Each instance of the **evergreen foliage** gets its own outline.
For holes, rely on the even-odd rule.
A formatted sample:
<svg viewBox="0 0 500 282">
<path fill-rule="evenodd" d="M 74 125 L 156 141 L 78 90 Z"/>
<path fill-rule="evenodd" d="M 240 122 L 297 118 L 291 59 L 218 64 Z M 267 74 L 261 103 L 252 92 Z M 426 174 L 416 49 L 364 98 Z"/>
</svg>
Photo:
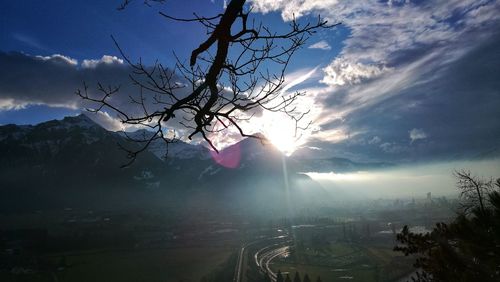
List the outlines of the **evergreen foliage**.
<svg viewBox="0 0 500 282">
<path fill-rule="evenodd" d="M 467 174 L 459 176 L 459 185 L 462 195 L 466 194 L 468 208 L 464 211 L 450 224 L 442 223 L 437 223 L 435 227 L 430 233 L 420 234 L 412 233 L 406 225 L 396 239 L 402 244 L 395 247 L 395 251 L 400 251 L 407 255 L 416 255 L 415 267 L 419 269 L 412 281 L 500 281 L 500 179 L 494 181 L 479 181 Z M 479 182 L 483 182 L 481 189 L 469 188 L 477 187 Z M 464 186 L 468 189 L 464 194 Z M 475 203 L 475 206 L 470 206 L 470 203 Z"/>
</svg>

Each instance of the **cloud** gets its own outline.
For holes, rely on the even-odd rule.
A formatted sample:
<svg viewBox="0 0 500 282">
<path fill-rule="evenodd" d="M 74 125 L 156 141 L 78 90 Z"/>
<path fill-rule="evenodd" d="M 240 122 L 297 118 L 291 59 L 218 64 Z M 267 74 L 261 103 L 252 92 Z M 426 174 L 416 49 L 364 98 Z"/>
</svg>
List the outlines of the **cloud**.
<svg viewBox="0 0 500 282">
<path fill-rule="evenodd" d="M 390 93 L 363 101 L 361 98 L 377 90 L 381 84 L 375 81 L 349 88 L 353 91 L 362 91 L 370 89 L 364 96 L 359 96 L 354 100 L 345 97 L 341 99 L 332 98 L 321 101 L 324 107 L 322 128 L 346 128 L 360 133 L 340 143 L 335 144 L 323 143 L 314 145 L 329 149 L 330 154 L 361 160 L 382 160 L 394 162 L 411 162 L 420 160 L 465 158 L 492 157 L 500 155 L 500 131 L 500 117 L 497 112 L 500 105 L 500 82 L 495 76 L 500 70 L 500 55 L 497 51 L 500 47 L 499 37 L 493 37 L 463 57 L 440 68 L 431 67 L 427 72 L 421 72 L 421 67 L 401 77 L 413 77 L 405 87 L 405 83 L 392 87 Z M 334 109 L 347 109 L 341 120 L 333 117 Z M 372 146 L 374 135 L 382 140 L 379 146 Z M 425 136 L 425 142 L 418 142 Z M 347 97 L 355 94 L 349 93 Z M 438 61 L 435 59 L 428 62 Z M 418 70 L 417 75 L 413 72 Z"/>
<path fill-rule="evenodd" d="M 19 103 L 14 100 L 15 99 L 7 98 L 0 98 L 0 111 L 19 110 L 26 108 L 28 104 L 26 103 Z"/>
<path fill-rule="evenodd" d="M 386 142 L 379 145 L 379 147 L 386 153 L 393 154 L 401 153 L 406 151 L 406 148 L 403 146 L 397 144 L 397 143 Z"/>
<path fill-rule="evenodd" d="M 500 105 L 500 81 L 492 76 L 500 71 L 500 58 L 498 58 L 500 18 L 500 1 L 451 0 L 447 1 L 385 1 L 367 0 L 353 1 L 331 0 L 297 0 L 287 1 L 251 0 L 254 10 L 264 13 L 280 12 L 284 20 L 289 22 L 294 17 L 323 16 L 331 22 L 340 22 L 350 35 L 342 42 L 343 48 L 339 55 L 323 69 L 323 78 L 319 81 L 325 85 L 308 89 L 323 110 L 316 121 L 321 130 L 312 136 L 311 145 L 323 148 L 325 153 L 361 160 L 409 161 L 430 158 L 445 158 L 451 155 L 471 157 L 486 151 L 500 151 L 497 141 L 500 137 L 497 133 L 500 126 L 500 118 L 496 112 Z M 327 133 L 331 132 L 334 137 L 341 130 L 349 133 L 345 139 L 332 144 Z M 412 143 L 408 144 L 408 129 L 414 129 Z M 425 142 L 413 142 L 424 137 L 433 136 Z"/>
<path fill-rule="evenodd" d="M 92 86 L 99 82 L 114 84 L 129 84 L 128 75 L 130 71 L 127 67 L 114 65 L 107 68 L 99 65 L 92 69 L 84 68 L 79 65 L 77 60 L 63 55 L 57 54 L 49 56 L 33 56 L 21 53 L 6 53 L 0 52 L 0 99 L 4 101 L 11 101 L 13 104 L 25 106 L 34 105 L 45 105 L 55 107 L 65 107 L 73 109 L 81 108 L 85 103 L 74 93 L 78 88 L 82 88 L 84 81 Z"/>
<path fill-rule="evenodd" d="M 376 136 L 374 136 L 369 142 L 368 140 L 368 144 L 377 144 L 381 142 L 382 141 L 380 137 Z"/>
<path fill-rule="evenodd" d="M 123 59 L 121 59 L 115 56 L 103 55 L 101 59 L 95 60 L 97 59 L 87 59 L 83 60 L 82 65 L 83 68 L 95 68 L 100 65 L 103 64 L 107 65 L 118 64 L 120 65 L 124 63 Z"/>
<path fill-rule="evenodd" d="M 349 29 L 351 35 L 342 43 L 345 45 L 339 57 L 343 64 L 353 65 L 360 64 L 367 66 L 373 64 L 377 66 L 401 63 L 392 61 L 394 55 L 399 52 L 418 48 L 448 44 L 460 40 L 463 35 L 473 30 L 499 21 L 500 2 L 496 1 L 460 1 L 456 0 L 448 1 L 428 1 L 418 4 L 408 1 L 392 1 L 384 2 L 372 0 L 349 1 L 333 0 L 307 0 L 283 1 L 253 0 L 252 4 L 255 10 L 264 13 L 279 11 L 284 19 L 288 21 L 296 17 L 320 14 L 332 22 L 342 22 L 343 26 Z M 337 72 L 337 76 L 344 76 Z M 458 23 L 456 18 L 460 19 Z"/>
<path fill-rule="evenodd" d="M 360 63 L 352 63 L 342 58 L 340 58 L 335 60 L 329 65 L 323 69 L 325 74 L 323 78 L 320 82 L 330 85 L 339 85 L 341 86 L 347 84 L 351 85 L 356 84 L 368 79 L 376 77 L 389 70 L 390 69 L 382 65 L 379 66 L 375 65 L 367 65 Z"/>
<path fill-rule="evenodd" d="M 282 94 L 288 92 L 297 86 L 312 78 L 316 78 L 317 77 L 317 73 L 318 67 L 314 67 L 316 68 L 308 69 L 309 68 L 300 69 L 294 72 L 290 73 L 286 75 L 285 80 L 284 86 L 282 90 Z"/>
<path fill-rule="evenodd" d="M 93 59 L 83 60 L 81 64 L 75 59 L 59 54 L 48 56 L 33 56 L 17 52 L 9 53 L 0 52 L 0 111 L 17 110 L 34 105 L 45 105 L 51 107 L 62 107 L 72 109 L 96 108 L 96 104 L 85 101 L 75 94 L 76 89 L 83 89 L 83 81 L 89 86 L 89 95 L 93 97 L 99 97 L 103 94 L 97 90 L 97 83 L 101 82 L 105 86 L 120 86 L 120 92 L 109 99 L 111 102 L 119 108 L 133 115 L 137 115 L 142 112 L 141 107 L 130 102 L 130 96 L 137 98 L 139 90 L 132 82 L 129 77 L 133 69 L 117 57 L 105 55 L 100 59 Z M 125 128 L 116 117 L 111 116 L 106 112 L 99 115 L 90 115 L 107 128 L 112 130 Z M 154 106 L 152 97 L 145 102 L 153 109 L 159 105 Z M 134 129 L 129 125 L 126 129 Z M 179 126 L 177 123 L 170 126 Z"/>
<path fill-rule="evenodd" d="M 71 65 L 76 66 L 78 65 L 78 61 L 77 60 L 70 57 L 59 54 L 53 54 L 55 55 L 45 56 L 36 56 L 34 57 L 43 61 L 47 61 L 55 63 L 59 63 Z"/>
<path fill-rule="evenodd" d="M 85 115 L 106 129 L 112 131 L 123 131 L 128 128 L 123 125 L 118 117 L 112 117 L 109 113 L 105 112 L 100 112 L 94 113 L 86 112 Z"/>
<path fill-rule="evenodd" d="M 413 129 L 409 131 L 409 138 L 411 139 L 411 143 L 412 143 L 417 140 L 424 139 L 425 139 L 428 137 L 426 133 L 421 129 L 413 128 Z"/>
<path fill-rule="evenodd" d="M 24 34 L 18 33 L 14 33 L 13 32 L 12 37 L 18 41 L 23 43 L 33 48 L 39 49 L 42 50 L 47 50 L 48 48 L 37 39 L 31 36 Z"/>
<path fill-rule="evenodd" d="M 309 46 L 308 49 L 314 49 L 327 50 L 331 50 L 332 48 L 328 43 L 327 41 L 323 40 Z"/>
<path fill-rule="evenodd" d="M 291 20 L 295 17 L 299 18 L 307 14 L 311 13 L 311 11 L 325 10 L 333 8 L 333 7 L 340 2 L 336 0 L 308 0 L 310 1 L 298 0 L 253 0 L 251 2 L 254 10 L 265 14 L 271 12 L 277 11 L 281 11 L 282 18 L 286 20 Z"/>
</svg>

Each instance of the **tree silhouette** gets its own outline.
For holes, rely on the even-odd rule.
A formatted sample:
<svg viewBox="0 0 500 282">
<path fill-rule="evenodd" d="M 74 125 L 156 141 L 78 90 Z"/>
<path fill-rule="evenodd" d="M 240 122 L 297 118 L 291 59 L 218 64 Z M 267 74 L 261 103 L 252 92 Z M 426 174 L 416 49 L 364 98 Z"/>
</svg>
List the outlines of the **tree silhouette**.
<svg viewBox="0 0 500 282">
<path fill-rule="evenodd" d="M 303 282 L 311 282 L 311 281 L 307 273 L 304 275 L 304 277 Z"/>
<path fill-rule="evenodd" d="M 297 282 L 301 282 L 301 280 L 300 275 L 298 271 L 297 270 L 294 276 L 294 280 L 292 281 Z"/>
<path fill-rule="evenodd" d="M 296 129 L 306 128 L 309 124 L 300 123 L 306 113 L 297 111 L 294 102 L 303 92 L 283 95 L 285 75 L 290 60 L 296 51 L 303 46 L 308 38 L 319 29 L 333 27 L 319 16 L 316 23 L 299 24 L 294 18 L 291 22 L 289 31 L 281 34 L 274 32 L 268 27 L 253 20 L 249 21 L 250 11 L 245 5 L 246 0 L 231 0 L 223 13 L 210 17 L 205 17 L 194 14 L 193 18 L 186 19 L 174 17 L 160 11 L 159 14 L 169 20 L 181 22 L 195 22 L 206 28 L 208 38 L 193 50 L 187 63 L 178 58 L 175 66 L 171 69 L 165 67 L 160 63 L 156 63 L 151 67 L 147 67 L 140 62 L 134 63 L 126 56 L 115 39 L 113 40 L 125 61 L 132 67 L 134 73 L 129 76 L 139 90 L 137 96 L 130 96 L 131 103 L 137 106 L 138 114 L 127 111 L 114 104 L 111 98 L 119 93 L 119 87 L 98 85 L 99 96 L 91 95 L 86 84 L 76 92 L 81 98 L 96 104 L 95 108 L 87 109 L 93 112 L 108 110 L 115 112 L 123 124 L 141 126 L 154 132 L 142 138 L 129 138 L 140 144 L 140 148 L 134 150 L 126 149 L 130 163 L 155 140 L 162 139 L 167 145 L 179 139 L 178 132 L 169 132 L 168 128 L 174 124 L 182 127 L 185 132 L 184 137 L 190 139 L 199 135 L 213 150 L 218 151 L 213 141 L 213 136 L 230 129 L 236 131 L 243 137 L 262 139 L 261 135 L 245 132 L 241 125 L 242 121 L 251 119 L 254 113 L 264 110 L 284 113 L 295 121 Z M 131 0 L 125 0 L 118 9 L 122 10 L 127 7 Z M 162 0 L 145 0 L 146 5 L 156 2 L 162 3 Z M 275 73 L 269 73 L 270 66 L 281 69 Z M 235 32 L 237 22 L 242 26 Z"/>
<path fill-rule="evenodd" d="M 291 282 L 291 279 L 288 273 L 286 275 L 285 282 Z"/>
<path fill-rule="evenodd" d="M 284 279 L 282 274 L 280 270 L 278 270 L 276 277 L 276 282 L 284 282 Z"/>
<path fill-rule="evenodd" d="M 320 277 L 319 275 L 316 281 L 317 282 L 322 282 L 321 278 Z"/>
<path fill-rule="evenodd" d="M 488 193 L 493 190 L 494 186 L 493 179 L 485 180 L 475 176 L 471 175 L 470 171 L 464 170 L 459 171 L 455 171 L 455 176 L 457 179 L 457 185 L 460 191 L 461 204 L 461 210 L 465 215 L 475 208 L 479 208 L 479 212 L 485 212 L 486 198 Z"/>
<path fill-rule="evenodd" d="M 396 246 L 395 250 L 400 251 L 407 255 L 413 255 L 417 257 L 414 266 L 422 270 L 417 272 L 414 281 L 500 281 L 500 178 L 495 182 L 482 180 L 467 173 L 457 175 L 459 180 L 458 185 L 462 193 L 475 193 L 481 200 L 475 199 L 473 207 L 469 202 L 465 213 L 461 213 L 451 224 L 438 223 L 431 233 L 417 234 L 410 232 L 408 226 L 404 227 L 401 233 L 397 235 L 397 239 L 403 245 Z M 487 193 L 479 193 L 481 186 L 477 183 L 491 183 L 491 190 Z M 470 201 L 470 196 L 464 199 Z"/>
</svg>

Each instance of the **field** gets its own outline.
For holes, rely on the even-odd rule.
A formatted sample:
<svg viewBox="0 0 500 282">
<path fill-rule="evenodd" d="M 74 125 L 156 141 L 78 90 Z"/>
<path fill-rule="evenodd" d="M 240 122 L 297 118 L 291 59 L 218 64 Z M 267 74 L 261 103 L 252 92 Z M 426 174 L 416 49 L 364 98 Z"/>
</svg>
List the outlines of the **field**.
<svg viewBox="0 0 500 282">
<path fill-rule="evenodd" d="M 411 271 L 407 259 L 400 254 L 393 252 L 391 248 L 374 247 L 370 247 L 358 244 L 335 242 L 314 250 L 300 245 L 293 248 L 290 257 L 284 258 L 276 259 L 270 267 L 275 273 L 279 270 L 284 274 L 289 273 L 292 279 L 297 271 L 303 276 L 306 272 L 314 282 L 319 275 L 323 281 L 395 281 L 400 277 Z"/>
<path fill-rule="evenodd" d="M 234 249 L 217 247 L 193 247 L 189 248 L 137 250 L 87 252 L 52 255 L 48 259 L 56 261 L 65 256 L 69 267 L 51 274 L 41 275 L 18 275 L 15 280 L 10 280 L 8 275 L 0 276 L 1 281 L 57 281 L 61 282 L 68 281 L 76 282 L 99 281 L 121 281 L 125 282 L 140 281 L 162 282 L 169 281 L 198 282 L 204 276 L 209 274 L 228 259 Z"/>
</svg>

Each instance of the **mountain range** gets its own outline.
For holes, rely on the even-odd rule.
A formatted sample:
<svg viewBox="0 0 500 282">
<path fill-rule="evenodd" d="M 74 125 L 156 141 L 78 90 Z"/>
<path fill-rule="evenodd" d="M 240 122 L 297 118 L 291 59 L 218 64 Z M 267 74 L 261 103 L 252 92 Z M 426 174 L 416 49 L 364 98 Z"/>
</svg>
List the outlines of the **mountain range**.
<svg viewBox="0 0 500 282">
<path fill-rule="evenodd" d="M 127 168 L 119 168 L 127 162 L 126 154 L 118 144 L 132 149 L 138 145 L 126 139 L 124 133 L 107 131 L 84 114 L 32 125 L 0 125 L 0 177 L 1 181 L 0 196 L 0 210 L 7 211 L 37 209 L 56 209 L 71 206 L 108 209 L 162 205 L 188 205 L 208 208 L 213 205 L 233 206 L 238 208 L 275 207 L 286 196 L 297 205 L 326 200 L 324 188 L 301 172 L 340 172 L 380 168 L 389 165 L 382 163 L 359 163 L 340 158 L 311 159 L 307 158 L 287 157 L 270 144 L 265 145 L 257 139 L 245 139 L 222 150 L 219 154 L 212 152 L 203 146 L 190 144 L 180 141 L 169 145 L 168 154 L 165 159 L 166 147 L 162 140 L 152 143 L 148 150 L 140 154 L 135 162 Z M 126 134 L 133 137 L 146 136 L 149 132 L 140 130 Z"/>
</svg>

